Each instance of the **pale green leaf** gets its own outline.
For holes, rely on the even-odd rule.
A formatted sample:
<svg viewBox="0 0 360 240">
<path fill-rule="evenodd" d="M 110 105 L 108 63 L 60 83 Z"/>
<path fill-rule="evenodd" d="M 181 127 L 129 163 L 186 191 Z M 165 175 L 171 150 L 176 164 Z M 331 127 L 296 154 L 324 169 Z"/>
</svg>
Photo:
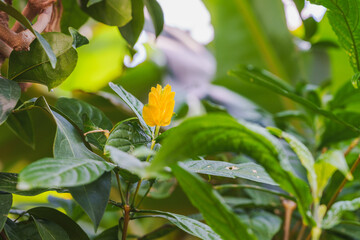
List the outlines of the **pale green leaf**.
<svg viewBox="0 0 360 240">
<path fill-rule="evenodd" d="M 13 109 L 14 109 L 21 95 L 21 90 L 18 84 L 17 83 L 4 78 L 0 77 L 0 125 L 5 122 L 8 117 Z"/>
</svg>

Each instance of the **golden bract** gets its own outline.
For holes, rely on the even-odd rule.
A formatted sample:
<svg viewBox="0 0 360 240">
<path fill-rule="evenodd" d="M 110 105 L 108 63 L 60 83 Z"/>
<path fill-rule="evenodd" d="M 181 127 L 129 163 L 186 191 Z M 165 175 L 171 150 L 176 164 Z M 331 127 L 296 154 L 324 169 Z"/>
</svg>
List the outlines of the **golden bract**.
<svg viewBox="0 0 360 240">
<path fill-rule="evenodd" d="M 158 84 L 156 88 L 154 87 L 151 88 L 151 92 L 149 94 L 149 100 L 148 104 L 144 106 L 143 111 L 143 117 L 147 125 L 152 126 L 150 127 L 157 126 L 166 126 L 170 124 L 173 113 L 175 102 L 174 100 L 175 92 L 171 92 L 171 86 L 167 85 L 163 88 Z"/>
</svg>

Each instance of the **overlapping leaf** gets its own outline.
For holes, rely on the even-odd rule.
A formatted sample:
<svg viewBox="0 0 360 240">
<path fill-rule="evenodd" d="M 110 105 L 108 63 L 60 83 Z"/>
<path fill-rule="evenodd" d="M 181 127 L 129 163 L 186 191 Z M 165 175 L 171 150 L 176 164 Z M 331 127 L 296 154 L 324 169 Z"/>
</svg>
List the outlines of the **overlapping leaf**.
<svg viewBox="0 0 360 240">
<path fill-rule="evenodd" d="M 9 115 L 16 105 L 19 99 L 21 94 L 21 90 L 18 84 L 17 83 L 4 78 L 0 77 L 0 125 L 5 122 Z"/>
</svg>

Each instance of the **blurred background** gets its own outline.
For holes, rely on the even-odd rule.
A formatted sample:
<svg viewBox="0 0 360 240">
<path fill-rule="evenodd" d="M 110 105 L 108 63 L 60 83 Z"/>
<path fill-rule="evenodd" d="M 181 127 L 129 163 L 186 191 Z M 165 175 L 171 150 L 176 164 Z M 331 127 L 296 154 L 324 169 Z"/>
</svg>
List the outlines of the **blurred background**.
<svg viewBox="0 0 360 240">
<path fill-rule="evenodd" d="M 170 84 L 176 93 L 176 115 L 170 127 L 175 126 L 184 119 L 212 111 L 227 111 L 235 117 L 266 126 L 274 124 L 276 114 L 286 109 L 292 109 L 294 104 L 265 89 L 251 85 L 229 76 L 228 71 L 242 64 L 249 64 L 266 69 L 296 87 L 309 86 L 328 86 L 328 91 L 334 92 L 350 80 L 352 73 L 346 53 L 339 46 L 326 16 L 326 9 L 306 1 L 280 0 L 158 0 L 164 12 L 165 24 L 163 33 L 155 40 L 151 22 L 147 16 L 144 30 L 135 46 L 136 54 L 131 58 L 126 43 L 116 27 L 110 27 L 89 19 L 78 31 L 90 40 L 89 44 L 78 49 L 79 57 L 75 70 L 61 86 L 49 92 L 46 87 L 34 84 L 22 97 L 22 101 L 44 95 L 52 105 L 60 97 L 73 97 L 84 100 L 100 109 L 115 123 L 132 115 L 112 95 L 107 83 L 112 82 L 120 84 L 128 91 L 145 103 L 151 87 L 157 84 Z M 40 110 L 33 110 L 31 114 L 35 136 L 35 146 L 29 146 L 18 139 L 7 125 L 0 126 L 0 170 L 6 172 L 18 172 L 31 162 L 44 157 L 52 157 L 52 144 L 56 129 L 49 116 Z M 175 183 L 170 181 L 163 189 L 150 193 L 152 197 L 145 201 L 144 207 L 186 214 L 191 214 L 195 211 Z M 40 204 L 51 204 L 56 207 L 68 203 L 83 226 L 91 233 L 92 227 L 86 215 L 80 213 L 76 215 L 76 206 L 67 194 L 51 193 L 30 197 L 14 196 L 14 206 L 25 208 Z M 145 221 L 132 222 L 131 229 L 140 234 L 161 225 L 162 221 Z M 116 223 L 120 213 L 109 209 L 102 221 L 99 231 Z M 192 239 L 177 231 L 170 236 L 162 239 Z M 14 0 L 14 5 L 21 10 L 26 1 Z"/>
</svg>

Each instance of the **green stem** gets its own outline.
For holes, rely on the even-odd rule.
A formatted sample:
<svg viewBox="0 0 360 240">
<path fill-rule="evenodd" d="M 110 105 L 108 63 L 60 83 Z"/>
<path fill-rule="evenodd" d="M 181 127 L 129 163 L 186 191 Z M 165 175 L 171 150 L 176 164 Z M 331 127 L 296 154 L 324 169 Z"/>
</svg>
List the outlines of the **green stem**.
<svg viewBox="0 0 360 240">
<path fill-rule="evenodd" d="M 123 205 L 125 202 L 125 201 L 121 188 L 121 184 L 119 176 L 117 172 L 115 172 L 115 174 L 117 181 L 118 188 L 122 203 Z"/>
</svg>

